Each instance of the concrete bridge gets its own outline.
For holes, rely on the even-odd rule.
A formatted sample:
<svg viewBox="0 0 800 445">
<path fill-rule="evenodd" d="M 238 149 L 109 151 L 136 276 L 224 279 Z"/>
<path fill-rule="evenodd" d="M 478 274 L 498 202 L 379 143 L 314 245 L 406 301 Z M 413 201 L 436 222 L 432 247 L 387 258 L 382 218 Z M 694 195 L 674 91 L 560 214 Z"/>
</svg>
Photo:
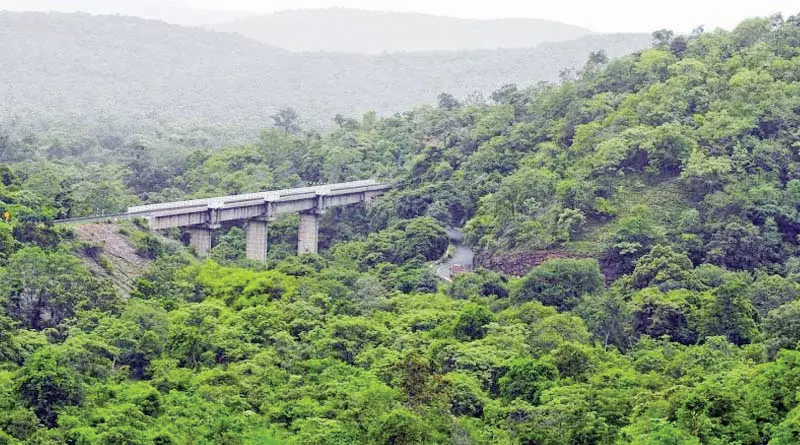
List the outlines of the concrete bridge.
<svg viewBox="0 0 800 445">
<path fill-rule="evenodd" d="M 245 221 L 247 259 L 265 262 L 268 246 L 268 223 L 280 214 L 300 213 L 298 244 L 298 254 L 316 253 L 318 248 L 319 216 L 331 208 L 361 203 L 369 205 L 371 201 L 391 188 L 389 184 L 367 180 L 360 181 L 219 197 L 131 207 L 126 214 L 107 216 L 93 219 L 119 219 L 144 218 L 152 230 L 184 228 L 189 232 L 191 245 L 201 257 L 206 256 L 211 248 L 212 231 L 219 228 L 224 222 Z M 89 217 L 65 222 L 90 221 Z"/>
</svg>

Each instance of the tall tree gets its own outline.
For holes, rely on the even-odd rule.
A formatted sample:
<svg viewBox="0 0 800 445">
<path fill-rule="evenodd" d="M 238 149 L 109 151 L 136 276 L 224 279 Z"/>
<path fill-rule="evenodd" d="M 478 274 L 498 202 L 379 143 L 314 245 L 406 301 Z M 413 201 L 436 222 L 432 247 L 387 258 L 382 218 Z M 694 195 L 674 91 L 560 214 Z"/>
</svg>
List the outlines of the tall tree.
<svg viewBox="0 0 800 445">
<path fill-rule="evenodd" d="M 274 126 L 288 133 L 295 134 L 300 132 L 300 124 L 299 117 L 295 109 L 290 107 L 282 108 L 276 113 L 271 116 Z"/>
</svg>

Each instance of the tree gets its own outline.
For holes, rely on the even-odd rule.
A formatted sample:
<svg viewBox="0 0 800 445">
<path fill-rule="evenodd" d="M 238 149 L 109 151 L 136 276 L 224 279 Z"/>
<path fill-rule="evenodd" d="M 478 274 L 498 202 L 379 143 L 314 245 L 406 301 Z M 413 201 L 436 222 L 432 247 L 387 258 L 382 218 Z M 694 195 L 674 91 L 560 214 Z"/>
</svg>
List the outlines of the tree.
<svg viewBox="0 0 800 445">
<path fill-rule="evenodd" d="M 423 420 L 415 414 L 405 409 L 399 408 L 381 416 L 377 424 L 368 432 L 373 443 L 404 445 L 409 445 L 430 442 L 432 433 L 427 422 Z"/>
<path fill-rule="evenodd" d="M 503 86 L 491 94 L 492 101 L 496 104 L 508 105 L 512 106 L 515 116 L 522 116 L 525 112 L 525 97 L 516 84 L 508 84 Z"/>
<path fill-rule="evenodd" d="M 336 123 L 339 128 L 346 130 L 353 131 L 358 130 L 361 125 L 357 119 L 345 117 L 345 116 L 341 114 L 337 114 L 334 118 L 334 123 Z"/>
<path fill-rule="evenodd" d="M 674 424 L 664 419 L 642 419 L 623 429 L 622 437 L 618 443 L 621 445 L 623 443 L 633 445 L 700 445 L 701 443 L 699 439 Z"/>
<path fill-rule="evenodd" d="M 670 50 L 676 57 L 681 58 L 684 56 L 688 48 L 688 41 L 686 37 L 682 36 L 676 36 L 670 44 Z"/>
<path fill-rule="evenodd" d="M 140 201 L 125 185 L 123 179 L 124 170 L 112 167 L 102 168 L 96 165 L 87 167 L 78 181 L 71 185 L 67 191 L 67 201 L 71 205 L 69 213 L 71 217 L 105 215 L 124 212 L 130 206 Z"/>
<path fill-rule="evenodd" d="M 50 347 L 37 352 L 20 371 L 16 378 L 19 395 L 33 410 L 42 423 L 48 427 L 56 426 L 59 408 L 70 405 L 77 405 L 83 399 L 83 388 L 75 370 L 59 362 L 58 352 L 55 347 Z"/>
<path fill-rule="evenodd" d="M 672 30 L 664 29 L 653 31 L 652 36 L 653 46 L 660 49 L 668 49 L 673 40 L 674 36 L 674 32 Z"/>
<path fill-rule="evenodd" d="M 636 207 L 630 216 L 620 219 L 616 224 L 616 230 L 612 237 L 612 246 L 606 253 L 605 263 L 612 264 L 616 276 L 633 271 L 636 261 L 648 252 L 652 247 L 663 239 L 665 235 L 665 229 L 655 222 L 646 208 L 642 207 Z"/>
<path fill-rule="evenodd" d="M 746 344 L 755 339 L 758 333 L 758 327 L 754 319 L 756 312 L 748 296 L 751 282 L 747 275 L 737 274 L 711 292 L 711 297 L 703 309 L 704 335 L 709 336 L 724 336 L 731 342 L 738 345 Z"/>
<path fill-rule="evenodd" d="M 18 247 L 18 243 L 13 236 L 13 229 L 11 225 L 4 222 L 0 222 L 0 266 L 5 264 L 9 257 Z"/>
<path fill-rule="evenodd" d="M 139 143 L 126 146 L 123 151 L 123 154 L 128 172 L 125 176 L 125 183 L 136 192 L 138 196 L 145 197 L 150 193 L 155 193 L 162 189 L 167 185 L 169 177 L 169 173 L 153 159 L 153 154 L 151 150 Z"/>
<path fill-rule="evenodd" d="M 488 329 L 487 326 L 494 318 L 492 312 L 484 306 L 473 303 L 466 303 L 459 312 L 454 327 L 454 336 L 460 340 L 469 341 L 477 340 L 483 338 L 486 334 Z"/>
<path fill-rule="evenodd" d="M 621 293 L 613 290 L 604 293 L 584 296 L 580 304 L 575 310 L 585 322 L 595 339 L 601 342 L 604 347 L 615 346 L 622 351 L 626 351 L 632 343 L 631 335 L 632 315 L 630 306 Z"/>
<path fill-rule="evenodd" d="M 751 294 L 750 297 L 756 310 L 757 310 L 761 319 L 764 319 L 771 311 L 796 300 L 800 297 L 800 285 L 794 280 L 777 275 L 773 275 L 759 274 L 754 282 L 750 290 Z"/>
<path fill-rule="evenodd" d="M 792 301 L 769 312 L 763 323 L 764 335 L 766 338 L 766 342 L 773 354 L 782 349 L 793 349 L 800 345 L 800 301 Z"/>
<path fill-rule="evenodd" d="M 673 341 L 685 344 L 695 344 L 699 336 L 697 323 L 694 319 L 697 308 L 692 307 L 689 301 L 693 296 L 690 292 L 673 290 L 665 294 L 655 289 L 646 289 L 635 294 L 632 299 L 633 325 L 634 332 L 637 336 L 646 335 L 656 339 L 666 335 Z"/>
<path fill-rule="evenodd" d="M 775 429 L 770 445 L 790 445 L 796 443 L 799 435 L 800 437 L 800 407 L 795 407 Z"/>
<path fill-rule="evenodd" d="M 0 300 L 11 317 L 29 328 L 37 330 L 57 326 L 74 315 L 80 310 L 95 308 L 110 310 L 117 304 L 117 296 L 107 283 L 102 283 L 95 278 L 91 274 L 79 260 L 70 255 L 62 253 L 47 253 L 38 248 L 27 247 L 12 255 L 3 277 Z"/>
<path fill-rule="evenodd" d="M 540 396 L 543 391 L 555 385 L 558 374 L 556 367 L 549 363 L 532 359 L 518 359 L 511 364 L 507 373 L 499 380 L 500 392 L 502 396 L 508 400 L 511 400 L 519 398 L 535 405 L 540 402 Z"/>
<path fill-rule="evenodd" d="M 149 377 L 148 369 L 152 361 L 161 357 L 167 345 L 168 324 L 167 312 L 152 303 L 142 301 L 133 300 L 127 306 L 119 319 L 108 318 L 101 320 L 99 325 L 94 332 L 119 349 L 116 361 L 121 366 L 129 366 L 131 379 L 139 379 Z"/>
<path fill-rule="evenodd" d="M 449 245 L 449 238 L 445 229 L 431 217 L 420 217 L 414 219 L 398 221 L 387 229 L 369 236 L 366 247 L 366 257 L 361 260 L 368 264 L 376 264 L 380 262 L 391 262 L 397 264 L 401 264 L 419 256 L 425 260 L 432 261 L 441 258 L 445 253 Z"/>
<path fill-rule="evenodd" d="M 0 362 L 18 362 L 20 358 L 18 353 L 17 346 L 15 343 L 14 335 L 16 328 L 14 321 L 7 317 L 0 311 Z"/>
<path fill-rule="evenodd" d="M 691 273 L 693 266 L 690 259 L 685 254 L 674 251 L 670 245 L 656 245 L 645 255 L 637 261 L 632 276 L 634 286 L 640 289 L 652 286 L 657 286 L 663 290 L 684 287 L 692 287 Z"/>
<path fill-rule="evenodd" d="M 219 239 L 219 241 L 212 249 L 210 253 L 212 259 L 224 264 L 239 261 L 244 258 L 246 245 L 245 236 L 245 232 L 237 227 L 233 227 Z"/>
<path fill-rule="evenodd" d="M 274 126 L 282 130 L 287 133 L 294 134 L 299 133 L 300 129 L 299 122 L 299 117 L 296 111 L 290 107 L 282 108 L 276 113 L 271 116 Z"/>
<path fill-rule="evenodd" d="M 542 395 L 540 405 L 531 408 L 525 413 L 509 413 L 510 429 L 517 433 L 521 443 L 538 443 L 552 445 L 592 444 L 606 444 L 608 439 L 615 435 L 614 429 L 601 414 L 593 404 L 592 390 L 585 385 L 570 385 L 550 389 Z"/>
<path fill-rule="evenodd" d="M 441 93 L 438 97 L 438 107 L 441 109 L 450 111 L 460 107 L 461 105 L 459 101 L 455 99 L 454 95 L 447 93 Z"/>
<path fill-rule="evenodd" d="M 584 76 L 597 74 L 596 73 L 609 63 L 609 58 L 605 50 L 601 50 L 597 51 L 592 51 L 589 55 L 588 59 L 583 69 L 582 73 Z"/>
<path fill-rule="evenodd" d="M 560 310 L 569 310 L 576 306 L 582 296 L 599 292 L 604 286 L 604 280 L 597 261 L 592 259 L 557 259 L 546 261 L 527 274 L 523 280 L 521 288 L 513 299 L 518 302 L 525 302 L 535 300 L 539 301 L 546 305 L 556 307 Z"/>
<path fill-rule="evenodd" d="M 733 221 L 725 225 L 713 233 L 712 237 L 708 245 L 708 260 L 713 263 L 733 269 L 744 270 L 753 269 L 767 264 L 779 258 L 782 245 L 779 235 L 773 236 L 765 236 L 757 226 L 748 222 Z"/>
<path fill-rule="evenodd" d="M 508 297 L 508 278 L 498 273 L 484 269 L 480 269 L 472 273 L 461 274 L 455 277 L 452 284 L 448 289 L 448 294 L 454 298 L 467 300 L 472 297 L 481 296 L 487 297 L 504 298 Z"/>
</svg>

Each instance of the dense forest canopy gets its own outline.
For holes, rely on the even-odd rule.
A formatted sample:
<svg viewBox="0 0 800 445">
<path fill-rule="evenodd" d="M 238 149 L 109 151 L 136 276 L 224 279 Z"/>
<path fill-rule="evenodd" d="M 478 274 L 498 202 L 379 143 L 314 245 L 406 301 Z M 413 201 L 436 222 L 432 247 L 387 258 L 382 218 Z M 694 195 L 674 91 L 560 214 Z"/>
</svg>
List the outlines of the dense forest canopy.
<svg viewBox="0 0 800 445">
<path fill-rule="evenodd" d="M 0 203 L 11 216 L 0 229 L 0 443 L 61 444 L 327 444 L 724 445 L 791 445 L 800 439 L 800 78 L 800 16 L 747 19 L 732 31 L 656 32 L 650 49 L 614 60 L 596 50 L 580 70 L 563 72 L 559 83 L 526 88 L 504 85 L 483 101 L 442 93 L 437 104 L 384 118 L 369 112 L 359 119 L 336 115 L 334 132 L 303 131 L 292 109 L 273 114 L 274 124 L 256 143 L 190 152 L 112 137 L 83 146 L 8 134 L 0 137 Z M 241 227 L 225 227 L 207 261 L 200 262 L 174 241 L 180 233 L 151 234 L 134 222 L 116 227 L 151 264 L 130 290 L 103 278 L 116 266 L 108 251 L 79 239 L 70 229 L 50 224 L 53 218 L 119 211 L 129 204 L 371 177 L 393 181 L 397 188 L 371 208 L 332 212 L 322 219 L 322 255 L 292 256 L 297 221 L 289 217 L 270 224 L 271 253 L 267 265 L 245 261 Z M 447 253 L 447 227 L 463 227 L 483 269 L 457 277 L 451 285 L 439 282 L 428 264 Z"/>
</svg>

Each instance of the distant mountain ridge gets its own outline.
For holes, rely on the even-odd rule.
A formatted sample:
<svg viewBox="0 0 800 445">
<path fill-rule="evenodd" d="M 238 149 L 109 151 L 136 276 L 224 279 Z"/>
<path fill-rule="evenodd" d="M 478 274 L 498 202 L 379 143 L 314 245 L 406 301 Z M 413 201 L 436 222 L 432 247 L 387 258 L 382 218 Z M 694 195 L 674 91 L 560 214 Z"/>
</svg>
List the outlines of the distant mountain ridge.
<svg viewBox="0 0 800 445">
<path fill-rule="evenodd" d="M 528 19 L 473 20 L 429 15 L 418 13 L 384 12 L 342 8 L 308 9 L 284 11 L 272 14 L 244 17 L 228 23 L 218 23 L 209 27 L 216 30 L 237 33 L 265 43 L 293 51 L 324 51 L 375 54 L 385 52 L 451 51 L 465 50 L 534 47 L 542 43 L 568 41 L 589 35 L 592 31 L 580 27 L 546 20 Z"/>
<path fill-rule="evenodd" d="M 270 125 L 270 115 L 281 107 L 294 106 L 307 125 L 318 127 L 329 126 L 334 115 L 357 116 L 372 110 L 384 115 L 435 102 L 438 94 L 445 91 L 461 98 L 476 90 L 487 94 L 508 82 L 523 85 L 556 80 L 561 69 L 583 66 L 590 52 L 604 48 L 610 57 L 618 57 L 649 46 L 649 35 L 590 35 L 574 41 L 540 45 L 536 48 L 474 51 L 368 55 L 332 53 L 295 53 L 274 48 L 241 36 L 129 17 L 55 13 L 22 13 L 0 12 L 0 41 L 14 43 L 0 46 L 0 117 L 22 116 L 25 121 L 37 120 L 49 126 L 93 126 L 103 121 L 133 128 L 152 122 L 218 124 L 253 131 Z"/>
<path fill-rule="evenodd" d="M 227 22 L 251 15 L 251 13 L 240 11 L 212 10 L 196 8 L 182 0 L 138 0 L 132 1 L 116 0 L 3 0 L 0 3 L 0 10 L 50 12 L 83 12 L 95 14 L 117 14 L 164 21 L 169 23 L 187 26 L 194 26 L 212 23 Z"/>
</svg>

